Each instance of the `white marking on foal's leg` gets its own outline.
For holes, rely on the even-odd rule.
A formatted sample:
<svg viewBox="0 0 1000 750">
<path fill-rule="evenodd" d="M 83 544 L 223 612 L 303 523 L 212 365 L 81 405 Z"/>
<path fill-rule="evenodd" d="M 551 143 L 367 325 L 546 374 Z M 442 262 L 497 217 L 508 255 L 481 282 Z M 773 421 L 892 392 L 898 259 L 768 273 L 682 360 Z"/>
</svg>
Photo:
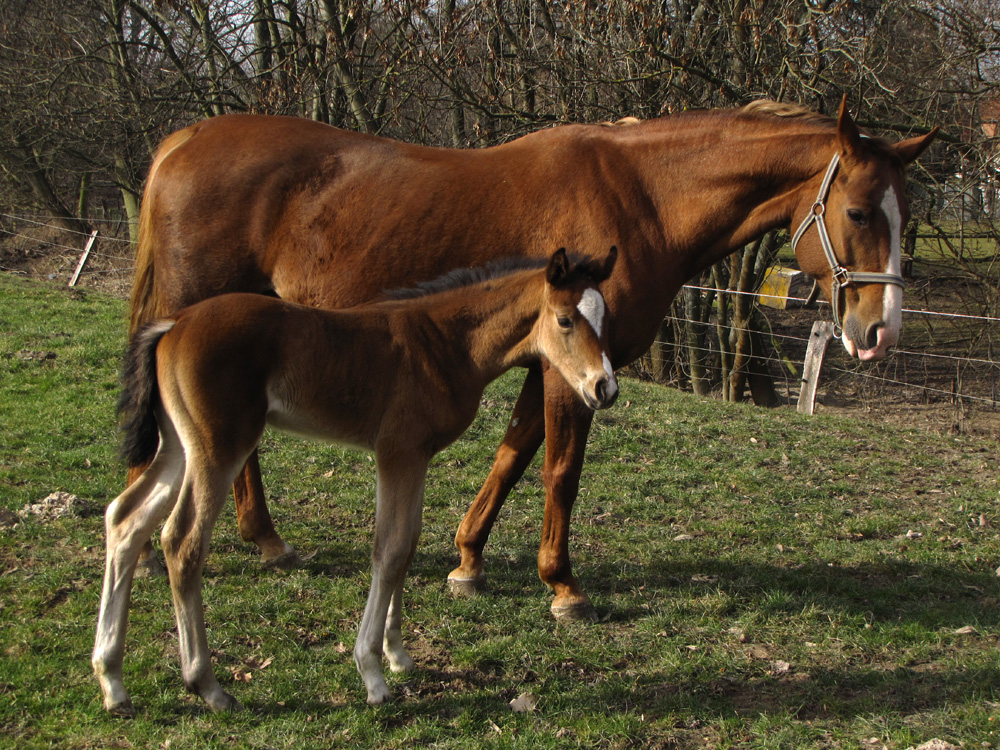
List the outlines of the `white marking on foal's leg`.
<svg viewBox="0 0 1000 750">
<path fill-rule="evenodd" d="M 161 447 L 155 459 L 143 475 L 110 504 L 106 512 L 106 567 L 92 659 L 92 665 L 101 688 L 106 709 L 112 713 L 130 716 L 134 713 L 129 695 L 124 685 L 122 670 L 129 601 L 137 561 L 144 544 L 176 502 L 179 479 L 183 471 L 183 455 L 161 436 Z"/>
<path fill-rule="evenodd" d="M 588 288 L 583 293 L 577 307 L 579 311 L 589 323 L 599 339 L 601 337 L 604 321 L 606 313 L 606 306 L 603 298 L 599 292 L 592 288 Z"/>
<path fill-rule="evenodd" d="M 390 666 L 391 671 L 396 673 L 412 671 L 415 667 L 413 660 L 405 650 L 401 633 L 402 613 L 402 595 L 405 581 L 401 579 L 391 599 L 387 615 L 383 643 L 384 652 Z"/>
</svg>

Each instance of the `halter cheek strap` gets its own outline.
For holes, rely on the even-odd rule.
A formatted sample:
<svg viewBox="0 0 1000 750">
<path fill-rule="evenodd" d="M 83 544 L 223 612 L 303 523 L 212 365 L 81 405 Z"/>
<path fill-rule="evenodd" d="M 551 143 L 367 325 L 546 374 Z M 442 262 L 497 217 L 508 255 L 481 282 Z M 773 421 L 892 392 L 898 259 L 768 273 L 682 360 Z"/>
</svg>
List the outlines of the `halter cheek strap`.
<svg viewBox="0 0 1000 750">
<path fill-rule="evenodd" d="M 824 216 L 830 189 L 839 166 L 840 158 L 839 153 L 834 153 L 823 180 L 816 200 L 811 209 L 794 234 L 792 240 L 792 248 L 794 253 L 798 243 L 809 227 L 815 224 L 822 248 L 832 271 L 831 292 L 830 298 L 834 322 L 839 329 L 842 322 L 840 311 L 840 292 L 842 287 L 860 283 L 871 283 L 892 284 L 905 289 L 905 281 L 900 275 L 884 272 L 863 272 L 849 271 L 841 266 L 837 258 L 825 224 Z"/>
</svg>

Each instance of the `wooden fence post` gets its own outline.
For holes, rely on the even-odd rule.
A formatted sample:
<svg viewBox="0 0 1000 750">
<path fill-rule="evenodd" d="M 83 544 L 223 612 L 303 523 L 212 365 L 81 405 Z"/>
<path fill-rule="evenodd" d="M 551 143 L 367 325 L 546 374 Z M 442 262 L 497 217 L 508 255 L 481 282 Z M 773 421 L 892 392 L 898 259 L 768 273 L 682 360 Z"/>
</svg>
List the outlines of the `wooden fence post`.
<svg viewBox="0 0 1000 750">
<path fill-rule="evenodd" d="M 813 414 L 816 390 L 824 356 L 830 340 L 834 333 L 834 324 L 829 321 L 816 321 L 813 325 L 803 366 L 803 375 L 801 388 L 797 406 L 797 412 L 809 415 Z"/>
<path fill-rule="evenodd" d="M 93 229 L 90 235 L 84 250 L 79 260 L 76 270 L 69 283 L 68 286 L 72 287 L 76 285 L 78 279 L 87 260 L 98 233 L 98 229 Z"/>
</svg>

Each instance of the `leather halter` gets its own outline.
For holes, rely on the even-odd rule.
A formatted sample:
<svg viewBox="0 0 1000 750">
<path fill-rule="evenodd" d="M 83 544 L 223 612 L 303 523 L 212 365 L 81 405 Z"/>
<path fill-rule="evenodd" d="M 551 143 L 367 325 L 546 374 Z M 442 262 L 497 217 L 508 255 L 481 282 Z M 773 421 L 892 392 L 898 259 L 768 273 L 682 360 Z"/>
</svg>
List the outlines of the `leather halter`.
<svg viewBox="0 0 1000 750">
<path fill-rule="evenodd" d="M 832 183 L 838 169 L 840 158 L 839 153 L 834 153 L 823 180 L 816 200 L 811 209 L 794 234 L 792 240 L 792 248 L 794 253 L 798 243 L 811 225 L 815 223 L 822 247 L 832 271 L 831 292 L 830 297 L 834 324 L 841 329 L 840 298 L 841 288 L 854 284 L 875 283 L 892 284 L 905 289 L 905 281 L 900 275 L 886 272 L 863 272 L 849 271 L 841 266 L 837 258 L 827 230 L 824 218 L 826 203 Z"/>
</svg>

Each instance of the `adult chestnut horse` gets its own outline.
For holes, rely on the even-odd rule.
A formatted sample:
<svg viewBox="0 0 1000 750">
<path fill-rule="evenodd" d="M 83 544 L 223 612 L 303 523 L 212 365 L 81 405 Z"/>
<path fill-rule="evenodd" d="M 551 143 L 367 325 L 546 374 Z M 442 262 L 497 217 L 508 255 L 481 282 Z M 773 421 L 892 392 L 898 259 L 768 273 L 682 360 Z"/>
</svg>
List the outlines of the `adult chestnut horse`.
<svg viewBox="0 0 1000 750">
<path fill-rule="evenodd" d="M 380 291 L 431 279 L 452 268 L 472 266 L 505 256 L 543 257 L 553 247 L 568 246 L 598 258 L 611 244 L 620 247 L 619 262 L 602 289 L 613 318 L 609 350 L 616 369 L 641 356 L 650 346 L 673 297 L 687 279 L 771 229 L 801 225 L 795 249 L 799 265 L 837 299 L 846 350 L 863 359 L 881 359 L 897 341 L 900 329 L 900 232 L 909 217 L 902 170 L 931 143 L 935 131 L 893 144 L 862 136 L 842 103 L 837 120 L 775 102 L 758 102 L 739 109 L 691 113 L 619 126 L 569 125 L 543 130 L 496 147 L 473 150 L 429 148 L 337 129 L 304 119 L 232 115 L 205 120 L 165 138 L 151 166 L 140 216 L 138 267 L 131 308 L 132 328 L 210 296 L 233 291 L 255 291 L 318 307 L 346 307 L 374 298 Z M 457 590 L 474 590 L 485 582 L 482 552 L 502 503 L 545 438 L 544 477 L 546 500 L 538 565 L 540 578 L 554 590 L 554 615 L 593 618 L 592 605 L 572 574 L 567 540 L 592 414 L 552 369 L 530 368 L 491 472 L 455 536 L 462 561 L 449 577 Z M 235 487 L 240 534 L 260 546 L 265 564 L 295 554 L 270 524 L 255 454 Z"/>
</svg>

